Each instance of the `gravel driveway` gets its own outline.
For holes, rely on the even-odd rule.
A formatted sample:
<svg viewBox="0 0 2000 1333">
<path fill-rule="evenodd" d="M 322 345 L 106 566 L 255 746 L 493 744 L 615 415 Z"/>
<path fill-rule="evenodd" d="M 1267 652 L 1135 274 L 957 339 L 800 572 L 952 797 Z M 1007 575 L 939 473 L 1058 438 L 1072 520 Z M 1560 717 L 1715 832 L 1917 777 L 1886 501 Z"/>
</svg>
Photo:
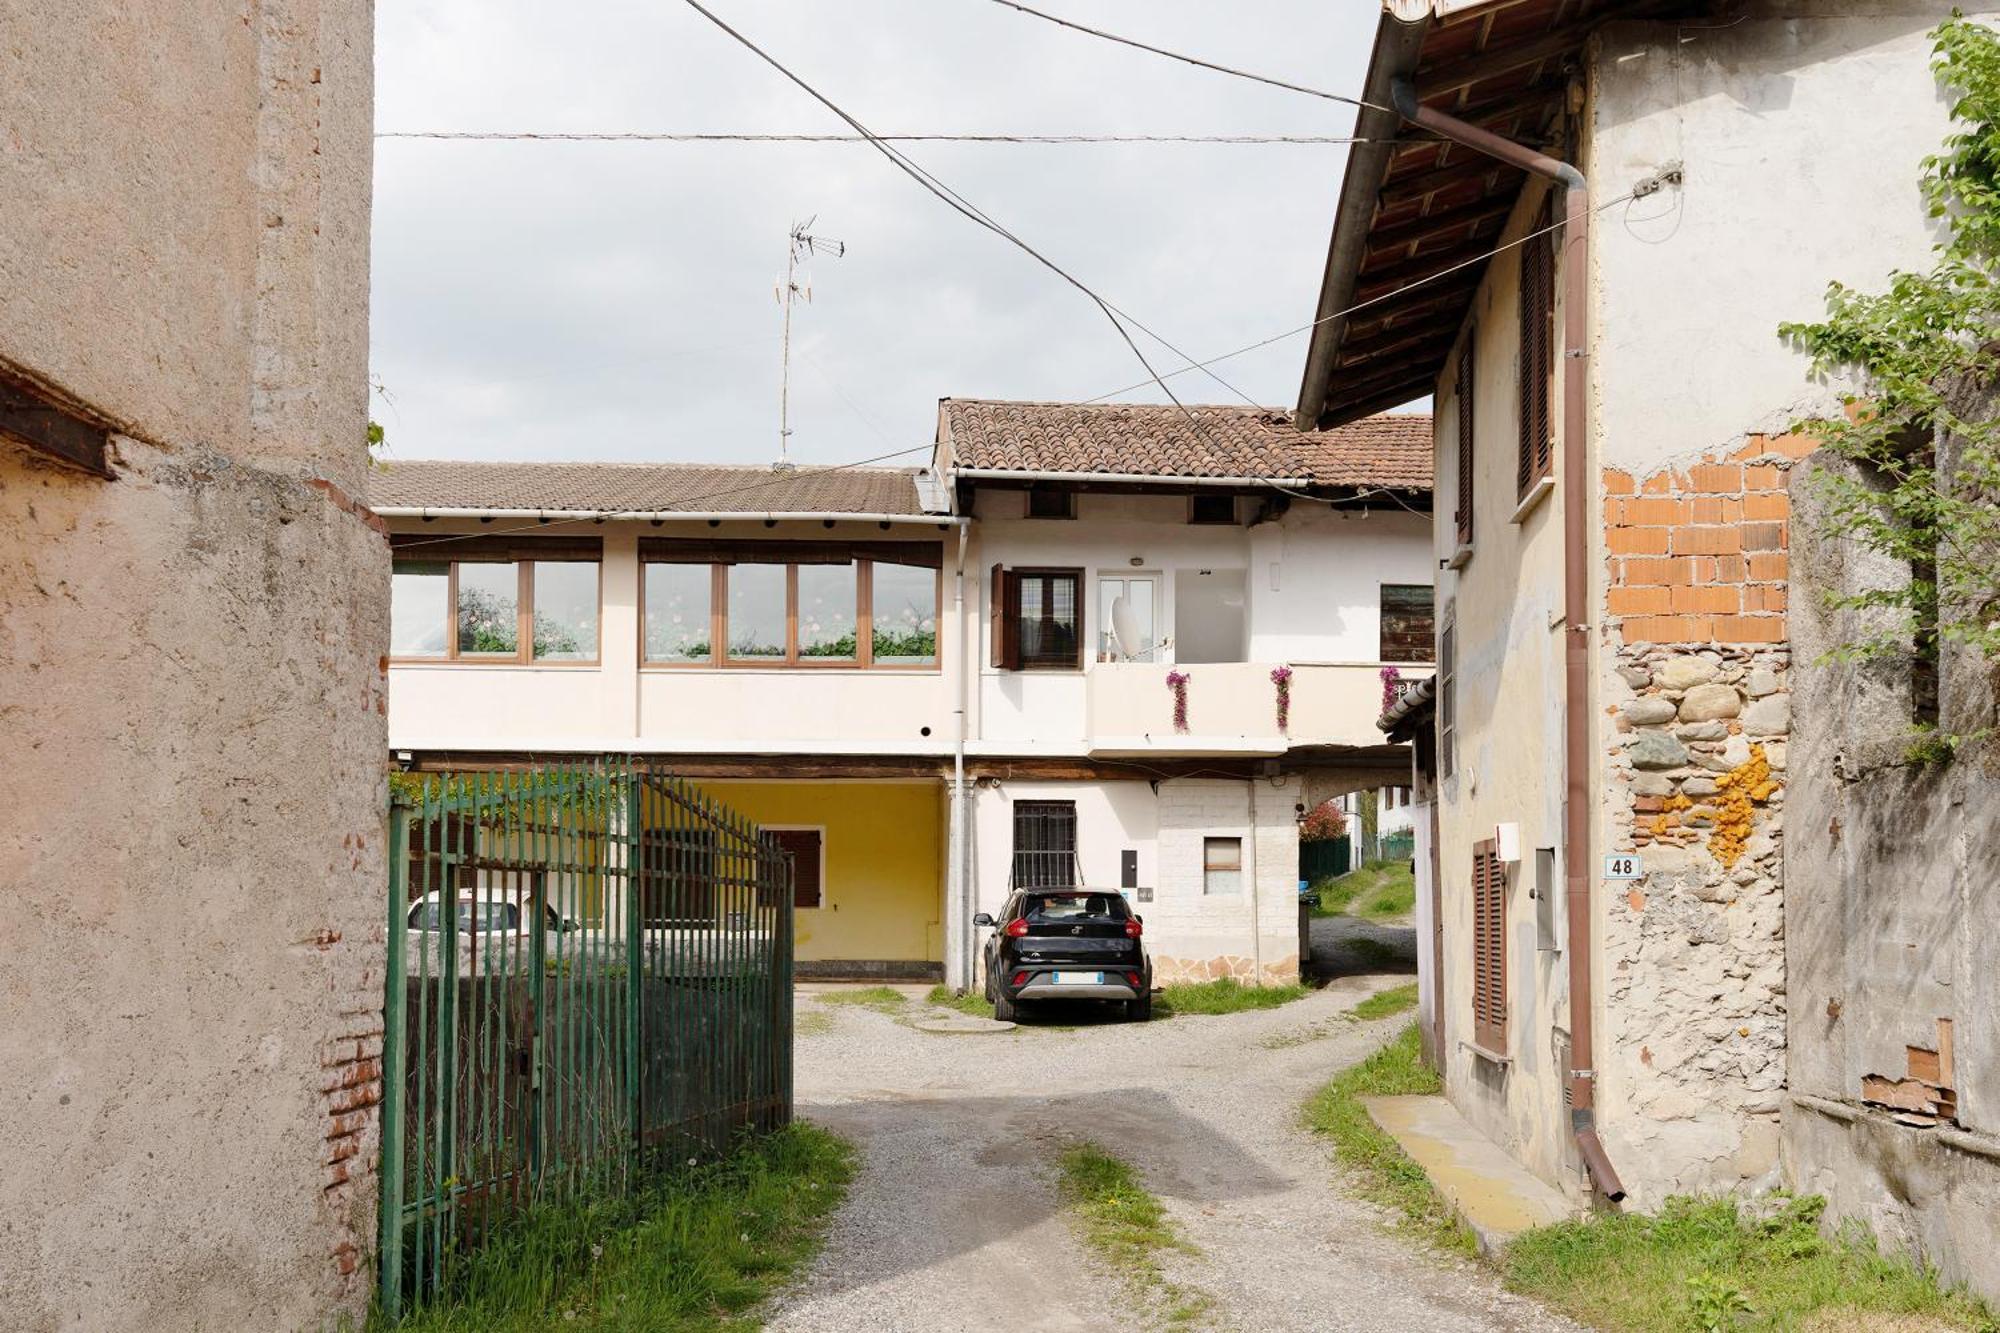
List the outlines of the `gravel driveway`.
<svg viewBox="0 0 2000 1333">
<path fill-rule="evenodd" d="M 801 996 L 799 1011 L 832 1014 L 831 1025 L 797 1039 L 797 1095 L 801 1114 L 850 1138 L 862 1151 L 862 1167 L 822 1254 L 805 1278 L 769 1312 L 770 1327 L 791 1330 L 1124 1330 L 1156 1326 L 1159 1319 L 1082 1249 L 1063 1216 L 1052 1178 L 1063 1145 L 1087 1136 L 1134 1163 L 1200 1253 L 1165 1259 L 1166 1279 L 1212 1297 L 1211 1327 L 1251 1330 L 1568 1330 L 1574 1326 L 1506 1293 L 1479 1267 L 1426 1252 L 1384 1231 L 1379 1210 L 1343 1195 L 1326 1147 L 1296 1126 L 1299 1104 L 1337 1070 L 1364 1057 L 1408 1019 L 1361 1024 L 1342 1016 L 1359 998 L 1404 977 L 1355 976 L 1281 1009 L 1224 1016 L 1164 1018 L 1143 1026 L 1028 1027 L 992 1035 L 926 1034 L 889 1015 Z M 926 1014 L 919 988 L 909 988 L 911 1016 Z"/>
</svg>

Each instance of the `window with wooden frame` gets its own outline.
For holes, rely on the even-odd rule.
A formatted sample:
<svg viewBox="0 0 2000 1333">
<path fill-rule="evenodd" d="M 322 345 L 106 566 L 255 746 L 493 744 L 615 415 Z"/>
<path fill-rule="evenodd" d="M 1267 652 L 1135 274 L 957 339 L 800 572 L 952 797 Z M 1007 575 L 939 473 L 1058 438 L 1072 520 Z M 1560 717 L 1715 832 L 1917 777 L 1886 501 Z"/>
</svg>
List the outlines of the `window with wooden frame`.
<svg viewBox="0 0 2000 1333">
<path fill-rule="evenodd" d="M 1454 517 L 1457 547 L 1464 551 L 1472 546 L 1474 533 L 1476 389 L 1475 368 L 1475 353 L 1478 331 L 1476 325 L 1467 330 L 1457 365 L 1455 395 L 1457 414 L 1456 466 L 1457 490 Z"/>
<path fill-rule="evenodd" d="M 1474 1045 L 1497 1056 L 1508 1054 L 1508 996 L 1506 958 L 1506 871 L 1492 839 L 1475 843 L 1472 858 L 1472 993 Z"/>
<path fill-rule="evenodd" d="M 779 666 L 809 668 L 928 669 L 938 664 L 938 627 L 941 615 L 941 547 L 931 542 L 776 542 L 651 539 L 641 542 L 642 663 L 647 666 Z"/>
<path fill-rule="evenodd" d="M 1082 569 L 1010 569 L 998 564 L 992 566 L 989 602 L 992 666 L 1002 670 L 1076 670 L 1082 668 Z"/>
<path fill-rule="evenodd" d="M 1436 701 L 1438 771 L 1441 779 L 1449 779 L 1455 772 L 1456 708 L 1456 648 L 1454 619 L 1449 608 L 1438 641 Z"/>
<path fill-rule="evenodd" d="M 793 869 L 793 904 L 796 909 L 818 909 L 824 907 L 824 826 L 779 826 L 765 825 L 765 831 L 779 848 L 791 856 Z"/>
<path fill-rule="evenodd" d="M 595 541 L 472 539 L 463 542 L 413 537 L 392 540 L 391 661 L 597 666 L 601 615 L 601 544 Z"/>
<path fill-rule="evenodd" d="M 1076 518 L 1076 495 L 1073 491 L 1032 488 L 1026 492 L 1024 516 L 1031 519 L 1051 519 L 1066 520 Z"/>
<path fill-rule="evenodd" d="M 1532 227 L 1530 238 L 1521 246 L 1519 260 L 1519 450 L 1517 460 L 1517 498 L 1525 498 L 1538 482 L 1551 474 L 1553 443 L 1552 395 L 1555 372 L 1555 235 L 1545 230 L 1551 225 L 1553 191 L 1545 195 Z"/>
<path fill-rule="evenodd" d="M 1241 894 L 1243 886 L 1243 839 L 1238 836 L 1212 836 L 1203 838 L 1203 892 L 1205 896 L 1225 896 Z"/>
<path fill-rule="evenodd" d="M 1196 525 L 1235 525 L 1238 521 L 1236 496 L 1229 494 L 1197 494 L 1190 497 L 1189 504 L 1188 523 Z"/>
<path fill-rule="evenodd" d="M 1435 643 L 1433 604 L 1434 592 L 1430 585 L 1380 585 L 1379 660 L 1386 663 L 1421 663 L 1430 661 Z"/>
</svg>

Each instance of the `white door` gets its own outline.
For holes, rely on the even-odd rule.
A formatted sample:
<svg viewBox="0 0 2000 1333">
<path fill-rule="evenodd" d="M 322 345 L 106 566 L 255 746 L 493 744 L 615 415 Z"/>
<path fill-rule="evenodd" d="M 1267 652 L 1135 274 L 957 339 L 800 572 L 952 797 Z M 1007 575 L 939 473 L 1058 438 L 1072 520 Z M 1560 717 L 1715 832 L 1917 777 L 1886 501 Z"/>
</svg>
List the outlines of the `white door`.
<svg viewBox="0 0 2000 1333">
<path fill-rule="evenodd" d="M 1160 588 L 1158 575 L 1101 575 L 1098 580 L 1097 660 L 1101 662 L 1150 662 L 1162 660 L 1158 631 Z"/>
</svg>

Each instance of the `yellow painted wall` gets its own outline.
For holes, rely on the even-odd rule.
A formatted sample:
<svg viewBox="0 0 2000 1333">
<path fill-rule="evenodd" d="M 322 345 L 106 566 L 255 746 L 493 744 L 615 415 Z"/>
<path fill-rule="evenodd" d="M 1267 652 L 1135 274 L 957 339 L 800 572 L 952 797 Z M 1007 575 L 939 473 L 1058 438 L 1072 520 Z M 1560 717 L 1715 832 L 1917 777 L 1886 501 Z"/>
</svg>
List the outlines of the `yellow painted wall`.
<svg viewBox="0 0 2000 1333">
<path fill-rule="evenodd" d="M 700 784 L 709 795 L 759 824 L 822 826 L 825 862 L 824 907 L 799 910 L 795 916 L 796 958 L 809 961 L 838 960 L 941 961 L 943 892 L 946 862 L 943 843 L 944 787 L 937 783 L 817 782 L 717 782 Z"/>
</svg>

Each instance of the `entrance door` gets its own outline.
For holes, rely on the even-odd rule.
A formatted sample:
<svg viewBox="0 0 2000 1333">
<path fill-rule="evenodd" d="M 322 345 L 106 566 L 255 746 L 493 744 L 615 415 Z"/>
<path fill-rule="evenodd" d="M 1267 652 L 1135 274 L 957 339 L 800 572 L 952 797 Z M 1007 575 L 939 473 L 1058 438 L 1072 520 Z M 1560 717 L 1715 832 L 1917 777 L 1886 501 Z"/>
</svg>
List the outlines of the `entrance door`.
<svg viewBox="0 0 2000 1333">
<path fill-rule="evenodd" d="M 1100 575 L 1098 580 L 1097 657 L 1098 662 L 1152 662 L 1161 660 L 1158 626 L 1160 602 L 1158 575 Z"/>
</svg>

